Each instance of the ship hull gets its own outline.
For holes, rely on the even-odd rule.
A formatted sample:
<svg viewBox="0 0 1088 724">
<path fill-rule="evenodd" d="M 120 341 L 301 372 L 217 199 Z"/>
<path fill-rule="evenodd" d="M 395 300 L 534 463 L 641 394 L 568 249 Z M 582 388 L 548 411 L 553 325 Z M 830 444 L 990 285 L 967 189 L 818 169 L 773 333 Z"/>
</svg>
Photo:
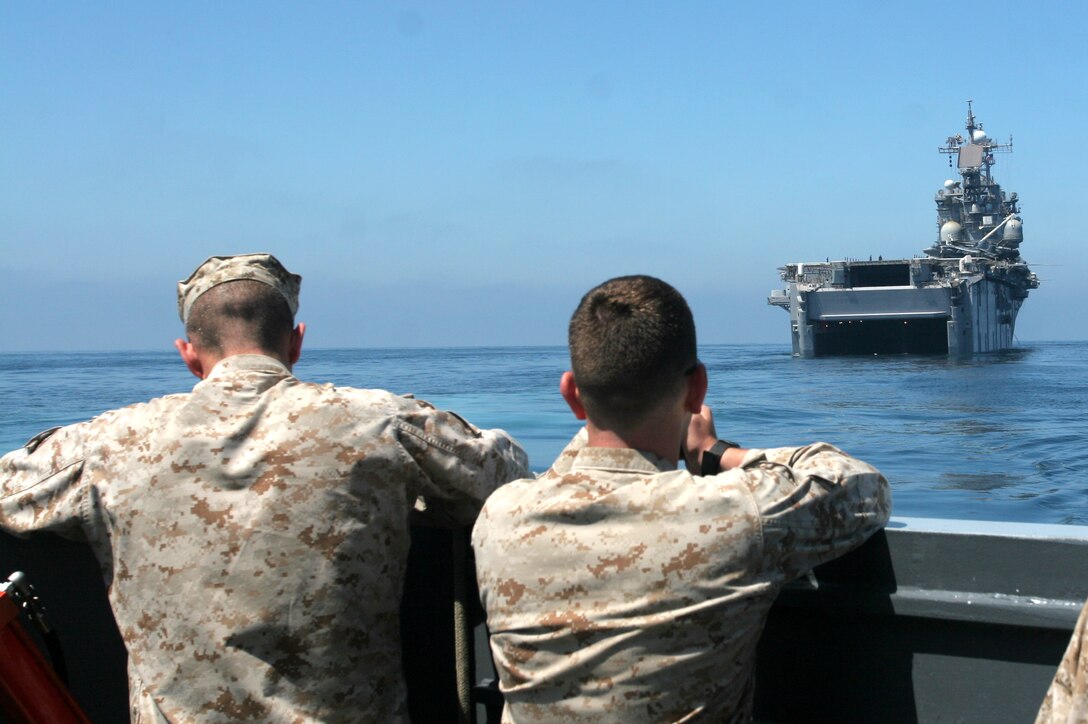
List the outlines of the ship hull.
<svg viewBox="0 0 1088 724">
<path fill-rule="evenodd" d="M 980 273 L 952 279 L 894 286 L 848 287 L 791 282 L 771 302 L 789 310 L 793 355 L 802 357 L 885 354 L 933 354 L 957 356 L 1000 351 L 1014 347 L 1015 320 L 1027 290 Z"/>
</svg>

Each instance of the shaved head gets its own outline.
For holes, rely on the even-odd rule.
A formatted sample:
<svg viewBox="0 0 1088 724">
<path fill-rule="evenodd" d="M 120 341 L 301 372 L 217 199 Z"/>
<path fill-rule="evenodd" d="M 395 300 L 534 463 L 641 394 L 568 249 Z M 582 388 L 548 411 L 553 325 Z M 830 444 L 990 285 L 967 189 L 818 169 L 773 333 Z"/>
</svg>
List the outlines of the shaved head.
<svg viewBox="0 0 1088 724">
<path fill-rule="evenodd" d="M 250 280 L 239 280 L 220 284 L 203 293 L 192 306 L 186 325 L 186 332 L 192 342 L 207 351 L 220 355 L 229 354 L 233 349 L 256 348 L 271 353 L 278 352 L 289 338 L 294 325 L 293 316 L 284 298 L 276 289 L 262 282 Z"/>
</svg>

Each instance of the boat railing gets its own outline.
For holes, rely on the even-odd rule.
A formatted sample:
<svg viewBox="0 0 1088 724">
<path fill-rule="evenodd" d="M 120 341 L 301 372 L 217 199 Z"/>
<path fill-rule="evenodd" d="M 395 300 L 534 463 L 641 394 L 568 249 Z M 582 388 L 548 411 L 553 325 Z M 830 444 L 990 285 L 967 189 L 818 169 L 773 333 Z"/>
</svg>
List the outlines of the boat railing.
<svg viewBox="0 0 1088 724">
<path fill-rule="evenodd" d="M 1062 655 L 1081 607 L 1088 595 L 1088 527 L 895 518 L 886 529 L 854 552 L 787 586 L 773 608 L 759 646 L 756 690 L 758 721 L 912 722 L 945 721 L 1023 722 L 1032 719 Z M 98 565 L 87 547 L 44 534 L 27 541 L 0 534 L 0 561 L 32 576 L 63 642 L 73 694 L 94 722 L 127 720 L 125 652 L 111 615 Z M 417 721 L 456 721 L 459 708 L 454 649 L 454 536 L 448 531 L 415 528 L 402 609 L 403 646 L 410 712 Z M 469 662 L 471 682 L 494 679 L 482 626 L 477 625 L 475 650 Z M 493 714 L 502 700 L 494 686 L 476 686 L 476 720 L 490 722 L 482 698 L 490 698 Z M 467 618 L 479 625 L 482 613 L 473 605 Z"/>
</svg>

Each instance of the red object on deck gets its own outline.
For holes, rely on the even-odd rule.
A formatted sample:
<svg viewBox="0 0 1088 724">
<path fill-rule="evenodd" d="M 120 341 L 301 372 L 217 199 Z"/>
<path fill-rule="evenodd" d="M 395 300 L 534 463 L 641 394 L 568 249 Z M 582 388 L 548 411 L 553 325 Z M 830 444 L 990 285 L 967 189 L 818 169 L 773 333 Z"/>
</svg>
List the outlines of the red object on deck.
<svg viewBox="0 0 1088 724">
<path fill-rule="evenodd" d="M 18 618 L 20 607 L 6 591 L 0 591 L 0 712 L 4 721 L 22 724 L 90 724 L 88 719 L 37 647 L 27 634 Z"/>
</svg>

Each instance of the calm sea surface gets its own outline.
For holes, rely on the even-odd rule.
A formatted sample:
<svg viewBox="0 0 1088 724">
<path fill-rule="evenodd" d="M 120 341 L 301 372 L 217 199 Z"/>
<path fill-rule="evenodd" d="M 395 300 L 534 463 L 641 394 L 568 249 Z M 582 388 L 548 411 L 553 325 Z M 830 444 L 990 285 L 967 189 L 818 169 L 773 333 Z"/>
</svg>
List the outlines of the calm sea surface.
<svg viewBox="0 0 1088 724">
<path fill-rule="evenodd" d="M 963 360 L 904 356 L 798 360 L 780 345 L 707 346 L 700 350 L 711 379 L 708 402 L 715 411 L 719 434 L 751 447 L 770 447 L 826 440 L 879 467 L 893 484 L 896 515 L 991 520 L 1088 524 L 1088 342 L 1029 344 L 1010 352 Z M 536 471 L 545 469 L 579 426 L 558 394 L 558 380 L 568 361 L 562 347 L 498 348 L 305 350 L 295 372 L 303 379 L 411 393 L 459 413 L 481 426 L 505 428 L 522 442 Z M 84 420 L 102 411 L 172 392 L 186 391 L 195 383 L 173 351 L 158 353 L 11 353 L 0 355 L 0 449 L 13 450 L 43 428 Z"/>
</svg>

